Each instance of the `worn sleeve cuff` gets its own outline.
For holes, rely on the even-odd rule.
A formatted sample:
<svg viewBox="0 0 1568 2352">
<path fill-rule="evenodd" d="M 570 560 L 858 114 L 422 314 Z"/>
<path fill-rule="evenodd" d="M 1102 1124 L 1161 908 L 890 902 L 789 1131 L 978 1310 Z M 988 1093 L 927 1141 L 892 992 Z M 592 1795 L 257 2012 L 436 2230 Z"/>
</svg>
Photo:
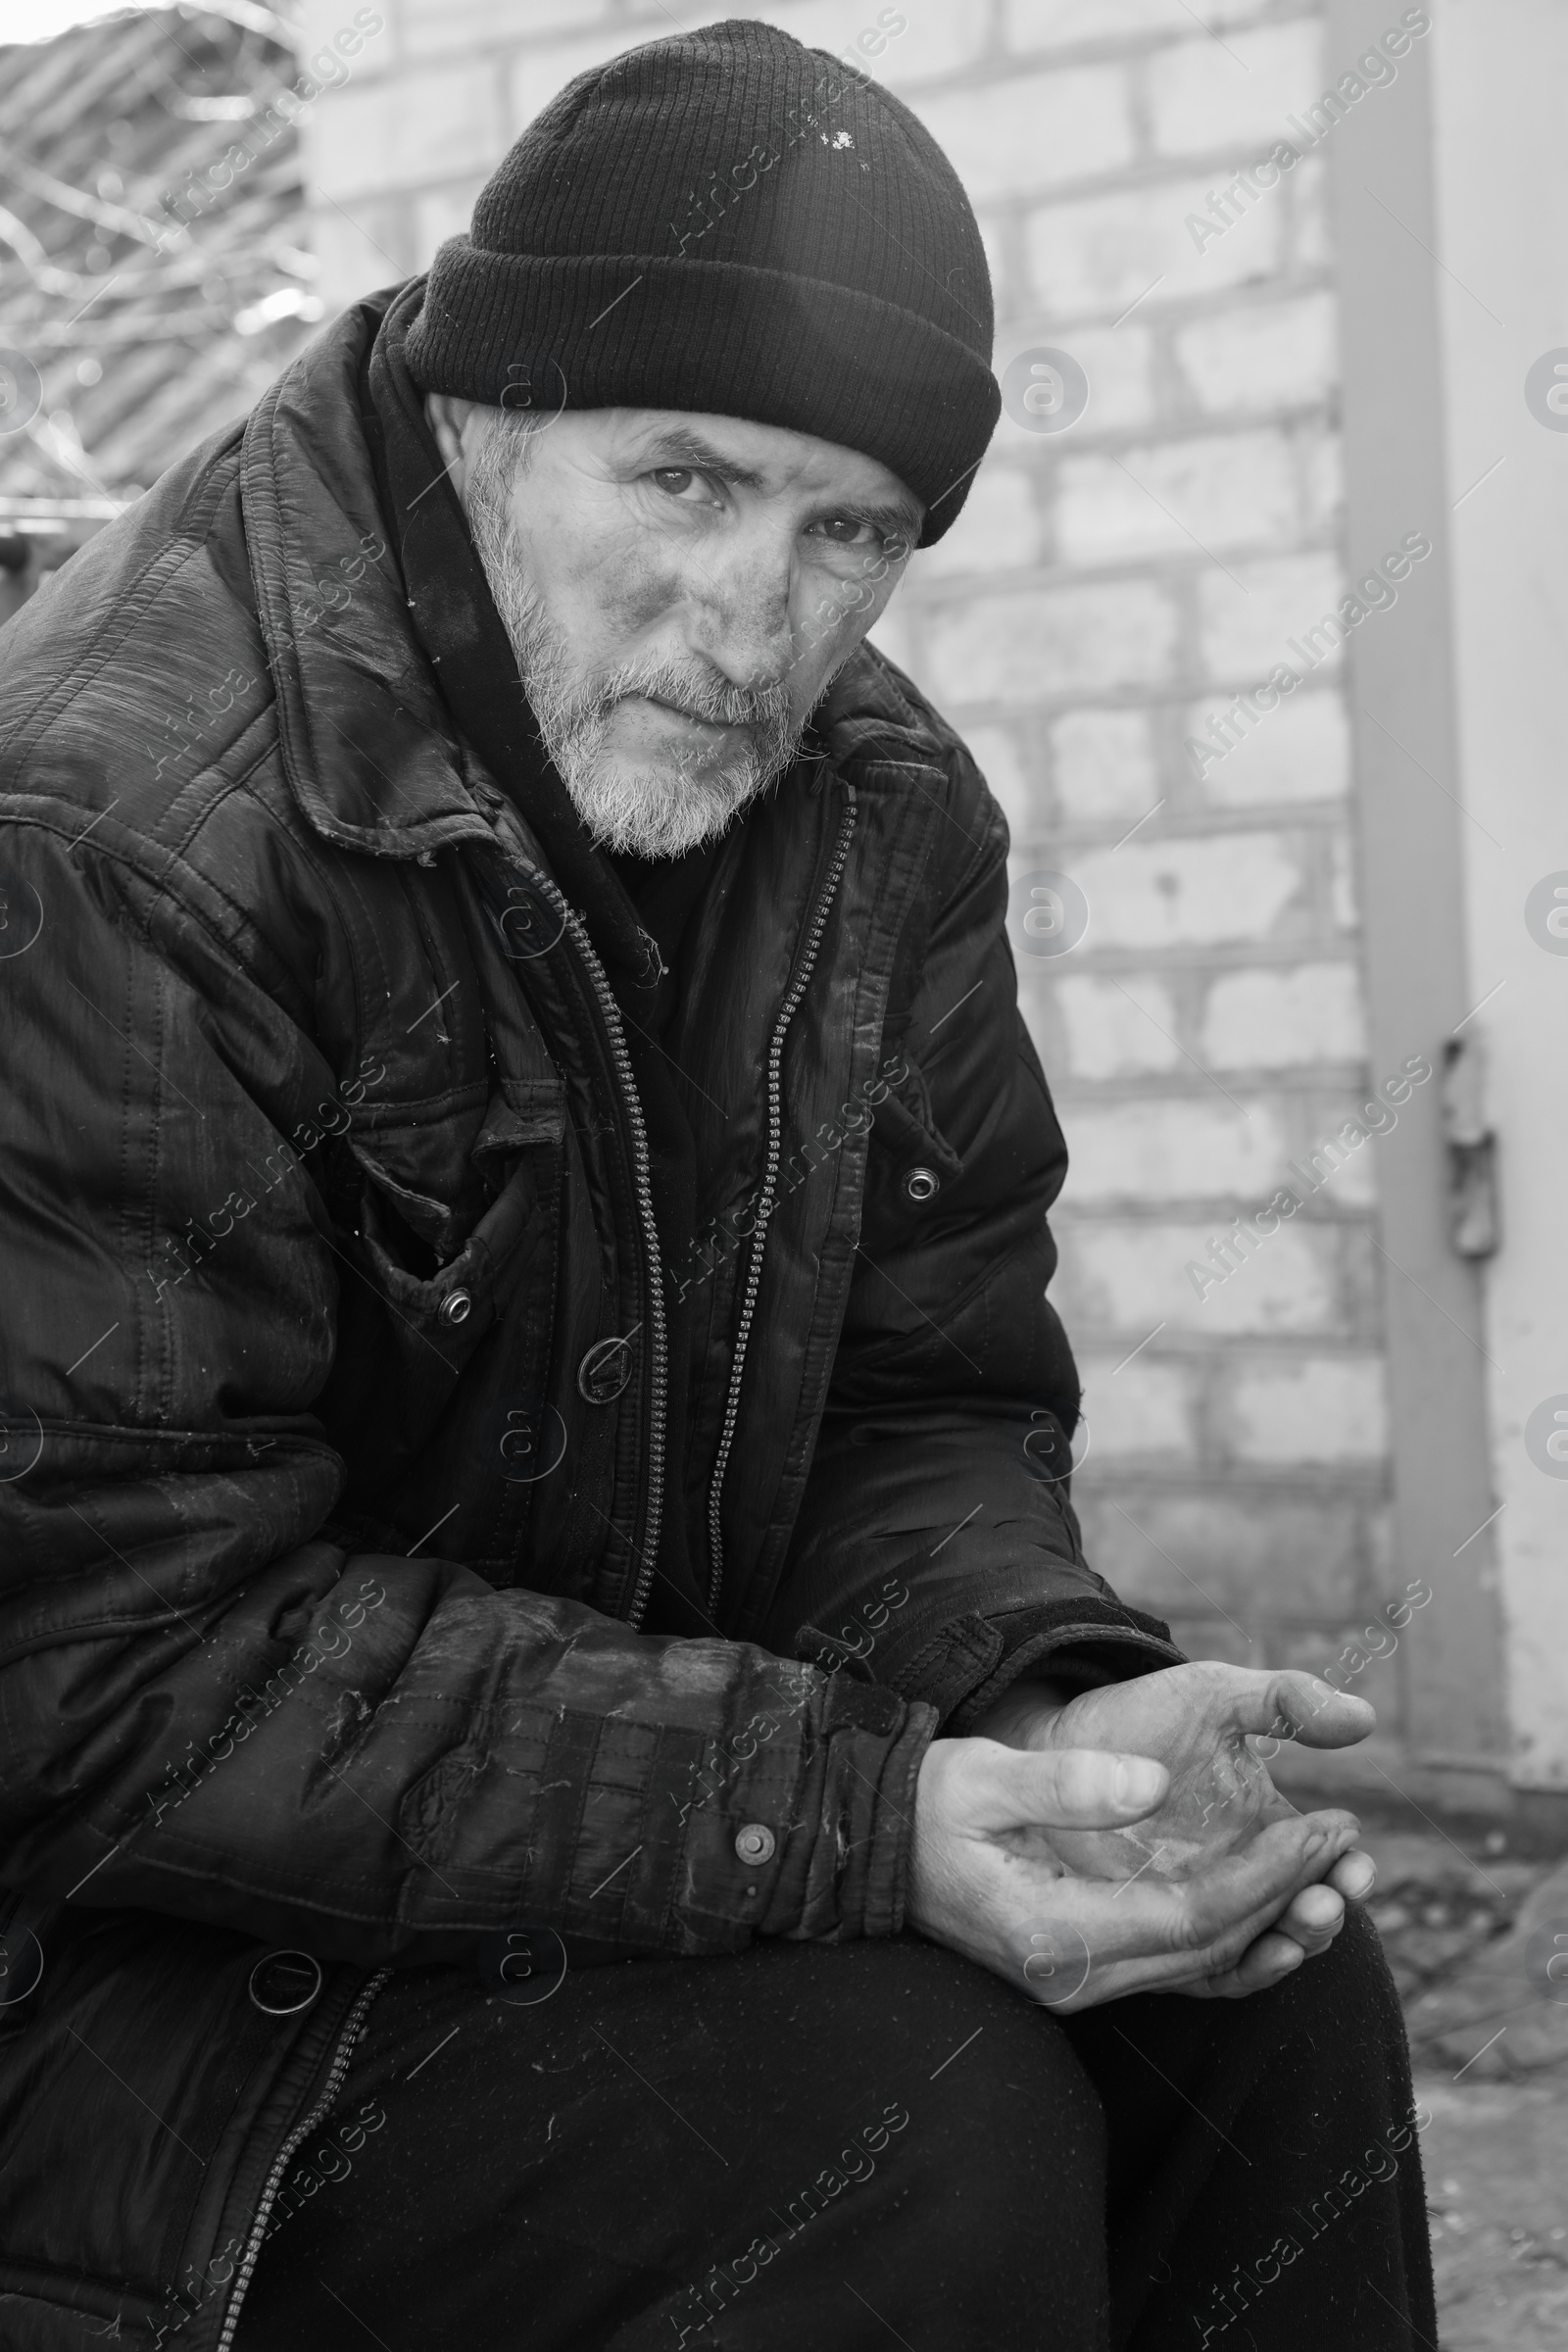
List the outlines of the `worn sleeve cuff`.
<svg viewBox="0 0 1568 2352">
<path fill-rule="evenodd" d="M 1184 1661 L 1164 1622 L 1121 1604 L 1078 1595 L 990 1614 L 972 1613 L 948 1620 L 900 1671 L 896 1685 L 904 1697 L 923 1700 L 936 1710 L 942 1736 L 964 1736 L 1023 1674 L 1048 1672 L 1053 1679 L 1087 1688 L 1134 1677 Z"/>
<path fill-rule="evenodd" d="M 888 1687 L 835 1675 L 830 1682 L 821 1739 L 810 1760 L 797 1817 L 790 1823 L 766 1910 L 758 1921 L 760 1931 L 807 1940 L 840 1941 L 896 1935 L 903 1927 L 917 1774 L 938 1723 L 936 1709 L 919 1697 L 907 1702 Z"/>
</svg>

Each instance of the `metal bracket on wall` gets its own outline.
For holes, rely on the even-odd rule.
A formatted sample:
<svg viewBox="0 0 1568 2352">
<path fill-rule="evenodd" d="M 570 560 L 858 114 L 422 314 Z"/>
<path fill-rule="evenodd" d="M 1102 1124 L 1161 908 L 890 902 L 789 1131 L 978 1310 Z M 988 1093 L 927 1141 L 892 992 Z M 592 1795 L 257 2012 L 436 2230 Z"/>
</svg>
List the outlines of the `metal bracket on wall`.
<svg viewBox="0 0 1568 2352">
<path fill-rule="evenodd" d="M 1495 1157 L 1495 1136 L 1486 1120 L 1486 1052 L 1481 1038 L 1466 1040 L 1454 1036 L 1445 1041 L 1442 1094 L 1442 1122 L 1447 1160 L 1448 1225 L 1453 1248 L 1460 1256 L 1478 1260 L 1494 1254 L 1500 1242 Z"/>
</svg>

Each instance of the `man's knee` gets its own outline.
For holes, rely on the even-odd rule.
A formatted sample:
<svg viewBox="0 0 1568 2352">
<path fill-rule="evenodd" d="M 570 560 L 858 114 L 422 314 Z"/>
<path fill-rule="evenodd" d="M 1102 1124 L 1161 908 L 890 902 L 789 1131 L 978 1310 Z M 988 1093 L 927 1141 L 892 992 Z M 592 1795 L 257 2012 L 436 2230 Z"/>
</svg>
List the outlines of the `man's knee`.
<svg viewBox="0 0 1568 2352">
<path fill-rule="evenodd" d="M 886 1945 L 860 1947 L 869 1959 L 866 2011 L 884 2021 L 886 2064 L 907 2082 L 906 2102 L 950 2182 L 985 2180 L 1000 2205 L 1036 2203 L 1045 2180 L 1067 2201 L 1080 2194 L 1098 2210 L 1104 2182 L 1104 2118 L 1096 2090 L 1059 2021 L 979 1966 L 925 1940 L 906 1936 Z M 874 1978 L 882 1979 L 885 1993 L 872 1993 Z"/>
<path fill-rule="evenodd" d="M 821 2005 L 823 2045 L 848 2058 L 831 2103 L 848 2128 L 835 2158 L 835 2171 L 848 2181 L 874 2166 L 923 2175 L 944 2205 L 966 2207 L 983 2193 L 1000 2209 L 1040 2209 L 1039 2186 L 1048 2179 L 1064 2203 L 1079 2193 L 1099 2206 L 1104 2182 L 1104 2120 L 1098 2096 L 1060 2022 L 977 1965 L 921 1937 L 909 1936 L 841 1947 L 776 1946 L 740 1963 L 757 1968 L 755 2021 L 766 2031 L 769 2016 L 793 2041 Z M 865 2092 L 846 2099 L 850 2078 Z"/>
<path fill-rule="evenodd" d="M 1376 2052 L 1384 2052 L 1401 2068 L 1406 2064 L 1407 2045 L 1400 2003 L 1378 1933 L 1361 1905 L 1348 1904 L 1344 1926 L 1326 1952 L 1307 1958 L 1278 1991 L 1280 2006 L 1293 2025 L 1331 2035 L 1351 2064 L 1367 2062 Z"/>
</svg>

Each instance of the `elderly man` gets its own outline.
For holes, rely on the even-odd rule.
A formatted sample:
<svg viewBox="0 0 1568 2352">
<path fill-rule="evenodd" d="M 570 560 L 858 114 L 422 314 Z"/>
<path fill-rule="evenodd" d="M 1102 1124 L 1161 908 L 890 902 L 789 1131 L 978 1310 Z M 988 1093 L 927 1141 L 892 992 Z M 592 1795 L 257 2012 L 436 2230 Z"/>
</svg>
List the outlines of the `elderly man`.
<svg viewBox="0 0 1568 2352">
<path fill-rule="evenodd" d="M 1271 1788 L 1255 1735 L 1346 1743 L 1371 1711 L 1306 1677 L 1191 1664 L 1086 1566 L 1067 1491 L 1078 1385 L 1046 1291 L 1064 1151 L 1011 984 L 1002 817 L 960 742 L 865 638 L 907 562 L 952 524 L 996 420 L 989 283 L 975 221 L 948 164 L 906 109 L 765 24 L 733 22 L 638 49 L 573 82 L 515 146 L 431 271 L 339 320 L 237 427 L 183 462 L 8 629 L 4 672 L 7 1305 L 0 2335 L 20 2352 L 106 2337 L 149 2347 L 840 2347 L 1409 2346 L 1434 2334 L 1418 2151 L 1396 2004 L 1354 1900 L 1372 1882 L 1347 1815 L 1298 1816 Z"/>
</svg>

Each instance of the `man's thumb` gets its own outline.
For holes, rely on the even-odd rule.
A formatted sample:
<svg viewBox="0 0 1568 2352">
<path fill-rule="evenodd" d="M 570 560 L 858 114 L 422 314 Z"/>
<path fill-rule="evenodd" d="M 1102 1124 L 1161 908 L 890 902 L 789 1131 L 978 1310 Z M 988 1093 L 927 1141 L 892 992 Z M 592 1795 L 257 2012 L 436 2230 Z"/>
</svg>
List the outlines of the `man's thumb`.
<svg viewBox="0 0 1568 2352">
<path fill-rule="evenodd" d="M 1146 1756 L 1079 1747 L 1053 1751 L 1016 1750 L 989 1742 L 977 1742 L 991 1750 L 977 1808 L 988 1831 L 1031 1825 L 1087 1830 L 1121 1827 L 1152 1812 L 1167 1794 L 1170 1777 L 1164 1767 Z"/>
</svg>

